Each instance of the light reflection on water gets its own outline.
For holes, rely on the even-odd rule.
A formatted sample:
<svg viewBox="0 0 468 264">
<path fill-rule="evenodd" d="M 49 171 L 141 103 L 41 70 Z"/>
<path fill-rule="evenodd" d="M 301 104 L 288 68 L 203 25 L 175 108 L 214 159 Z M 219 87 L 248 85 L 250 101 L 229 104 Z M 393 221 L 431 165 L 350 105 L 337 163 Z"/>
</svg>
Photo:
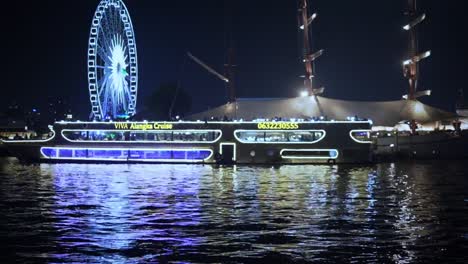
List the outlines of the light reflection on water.
<svg viewBox="0 0 468 264">
<path fill-rule="evenodd" d="M 2 183 L 0 189 L 0 236 L 9 239 L 10 243 L 2 246 L 17 260 L 23 260 L 59 262 L 63 260 L 81 262 L 161 262 L 172 261 L 204 263 L 213 262 L 251 263 L 262 262 L 307 262 L 336 261 L 413 263 L 438 260 L 445 262 L 464 261 L 468 247 L 468 217 L 467 202 L 468 170 L 463 162 L 398 163 L 363 166 L 342 165 L 220 168 L 209 166 L 187 165 L 87 165 L 67 164 L 24 166 L 11 159 L 2 159 L 0 163 L 0 175 Z"/>
</svg>

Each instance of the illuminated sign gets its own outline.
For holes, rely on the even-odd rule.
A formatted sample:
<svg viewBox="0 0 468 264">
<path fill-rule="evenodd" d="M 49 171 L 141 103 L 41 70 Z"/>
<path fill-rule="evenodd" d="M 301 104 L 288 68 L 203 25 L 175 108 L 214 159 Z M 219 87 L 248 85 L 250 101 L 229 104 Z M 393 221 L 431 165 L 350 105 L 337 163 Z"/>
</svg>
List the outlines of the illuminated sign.
<svg viewBox="0 0 468 264">
<path fill-rule="evenodd" d="M 173 124 L 159 123 L 115 123 L 114 125 L 115 129 L 136 130 L 172 130 L 173 128 Z"/>
<path fill-rule="evenodd" d="M 292 130 L 299 129 L 299 125 L 298 123 L 286 122 L 261 122 L 263 123 L 258 123 L 258 129 L 265 130 Z"/>
</svg>

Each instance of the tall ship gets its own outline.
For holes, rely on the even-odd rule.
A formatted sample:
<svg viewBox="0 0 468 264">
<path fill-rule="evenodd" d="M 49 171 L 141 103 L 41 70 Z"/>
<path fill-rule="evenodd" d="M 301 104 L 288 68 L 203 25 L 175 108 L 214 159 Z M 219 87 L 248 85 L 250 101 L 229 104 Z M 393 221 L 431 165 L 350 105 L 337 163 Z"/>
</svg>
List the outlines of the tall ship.
<svg viewBox="0 0 468 264">
<path fill-rule="evenodd" d="M 426 14 L 418 12 L 417 0 L 406 0 L 407 8 L 405 13 L 408 23 L 401 28 L 408 35 L 408 48 L 406 57 L 402 60 L 403 76 L 408 82 L 408 92 L 397 100 L 389 101 L 355 101 L 334 99 L 322 96 L 324 89 L 311 85 L 314 79 L 315 73 L 314 61 L 323 54 L 323 50 L 313 52 L 308 41 L 311 36 L 307 31 L 318 17 L 315 13 L 309 17 L 307 10 L 308 1 L 300 0 L 301 4 L 299 11 L 299 33 L 304 40 L 304 56 L 303 61 L 306 67 L 305 85 L 307 89 L 301 97 L 295 98 L 264 99 L 264 98 L 237 100 L 235 104 L 227 104 L 196 115 L 197 119 L 206 116 L 225 116 L 239 118 L 249 118 L 255 116 L 271 117 L 276 115 L 283 116 L 301 116 L 312 117 L 323 116 L 336 120 L 344 120 L 366 118 L 373 121 L 372 132 L 372 150 L 374 160 L 419 159 L 468 158 L 468 119 L 462 115 L 466 115 L 464 104 L 458 103 L 458 114 L 433 107 L 420 101 L 420 97 L 432 95 L 429 89 L 421 89 L 420 76 L 420 64 L 432 54 L 430 50 L 420 51 L 419 46 L 418 29 L 426 19 Z"/>
<path fill-rule="evenodd" d="M 457 113 L 444 113 L 434 108 L 428 107 L 420 103 L 417 99 L 424 96 L 431 96 L 431 90 L 421 90 L 419 83 L 420 69 L 419 64 L 431 55 L 431 50 L 422 52 L 419 50 L 418 27 L 426 20 L 426 14 L 418 12 L 418 0 L 407 0 L 408 6 L 405 14 L 408 20 L 407 24 L 403 26 L 403 30 L 408 33 L 408 47 L 407 58 L 402 62 L 404 76 L 408 81 L 408 93 L 402 97 L 410 105 L 414 105 L 412 111 L 407 115 L 406 122 L 400 124 L 400 129 L 388 133 L 388 131 L 380 131 L 380 133 L 375 133 L 374 148 L 374 154 L 377 159 L 402 158 L 419 159 L 460 158 L 468 158 L 468 136 L 466 120 L 463 116 L 464 101 L 463 94 L 463 89 L 459 91 L 459 101 L 457 104 Z M 424 125 L 420 120 L 425 116 L 427 120 Z"/>
<path fill-rule="evenodd" d="M 31 162 L 89 162 L 144 163 L 193 163 L 256 164 L 359 163 L 368 162 L 372 160 L 371 137 L 372 121 L 353 117 L 342 120 L 329 118 L 323 115 L 305 117 L 300 114 L 281 114 L 281 108 L 276 111 L 279 117 L 273 116 L 238 118 L 234 116 L 218 115 L 223 121 L 192 115 L 193 121 L 160 122 L 150 121 L 136 122 L 128 120 L 136 113 L 138 78 L 138 68 L 136 42 L 130 15 L 122 0 L 101 0 L 92 21 L 88 45 L 88 85 L 93 121 L 85 122 L 58 121 L 50 127 L 49 138 L 30 140 L 11 139 L 2 141 L 11 153 L 21 160 Z M 315 15 L 309 16 L 306 0 L 302 0 L 299 15 L 304 36 L 304 62 L 306 71 L 304 84 L 307 92 L 305 104 L 312 104 L 323 90 L 313 87 L 313 62 L 323 51 L 312 52 L 309 45 L 309 27 Z M 232 92 L 229 103 L 232 107 L 238 103 Z"/>
</svg>

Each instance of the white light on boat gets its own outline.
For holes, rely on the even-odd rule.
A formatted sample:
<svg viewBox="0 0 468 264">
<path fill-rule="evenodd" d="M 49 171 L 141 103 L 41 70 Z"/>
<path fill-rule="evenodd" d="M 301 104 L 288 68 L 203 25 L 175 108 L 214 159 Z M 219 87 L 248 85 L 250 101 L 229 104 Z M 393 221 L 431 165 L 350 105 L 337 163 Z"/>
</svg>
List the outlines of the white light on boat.
<svg viewBox="0 0 468 264">
<path fill-rule="evenodd" d="M 309 95 L 308 91 L 305 90 L 300 92 L 300 97 L 305 97 L 309 96 Z"/>
<path fill-rule="evenodd" d="M 426 58 L 430 56 L 431 56 L 431 51 L 426 51 L 422 57 L 422 59 Z"/>
</svg>

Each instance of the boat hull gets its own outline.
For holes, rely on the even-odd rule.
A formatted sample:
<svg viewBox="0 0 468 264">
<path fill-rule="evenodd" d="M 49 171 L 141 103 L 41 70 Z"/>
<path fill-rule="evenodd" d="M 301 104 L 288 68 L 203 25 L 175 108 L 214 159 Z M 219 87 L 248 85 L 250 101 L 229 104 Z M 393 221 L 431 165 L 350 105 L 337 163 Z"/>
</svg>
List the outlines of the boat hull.
<svg viewBox="0 0 468 264">
<path fill-rule="evenodd" d="M 468 158 L 468 135 L 467 131 L 462 131 L 462 134 L 456 135 L 452 132 L 435 132 L 423 135 L 415 135 L 403 136 L 393 135 L 389 137 L 379 138 L 376 141 L 374 145 L 375 153 L 374 157 L 378 160 L 387 159 L 395 159 L 399 158 L 408 159 L 463 159 Z"/>
<path fill-rule="evenodd" d="M 351 131 L 370 131 L 372 125 L 368 122 L 193 122 L 131 123 L 78 123 L 56 123 L 53 128 L 54 137 L 40 142 L 30 141 L 5 142 L 11 154 L 24 161 L 35 162 L 120 163 L 166 163 L 213 164 L 217 163 L 228 164 L 306 164 L 335 163 L 366 163 L 372 161 L 371 142 L 359 142 L 350 135 Z M 94 138 L 97 134 L 114 135 L 113 140 Z"/>
</svg>

